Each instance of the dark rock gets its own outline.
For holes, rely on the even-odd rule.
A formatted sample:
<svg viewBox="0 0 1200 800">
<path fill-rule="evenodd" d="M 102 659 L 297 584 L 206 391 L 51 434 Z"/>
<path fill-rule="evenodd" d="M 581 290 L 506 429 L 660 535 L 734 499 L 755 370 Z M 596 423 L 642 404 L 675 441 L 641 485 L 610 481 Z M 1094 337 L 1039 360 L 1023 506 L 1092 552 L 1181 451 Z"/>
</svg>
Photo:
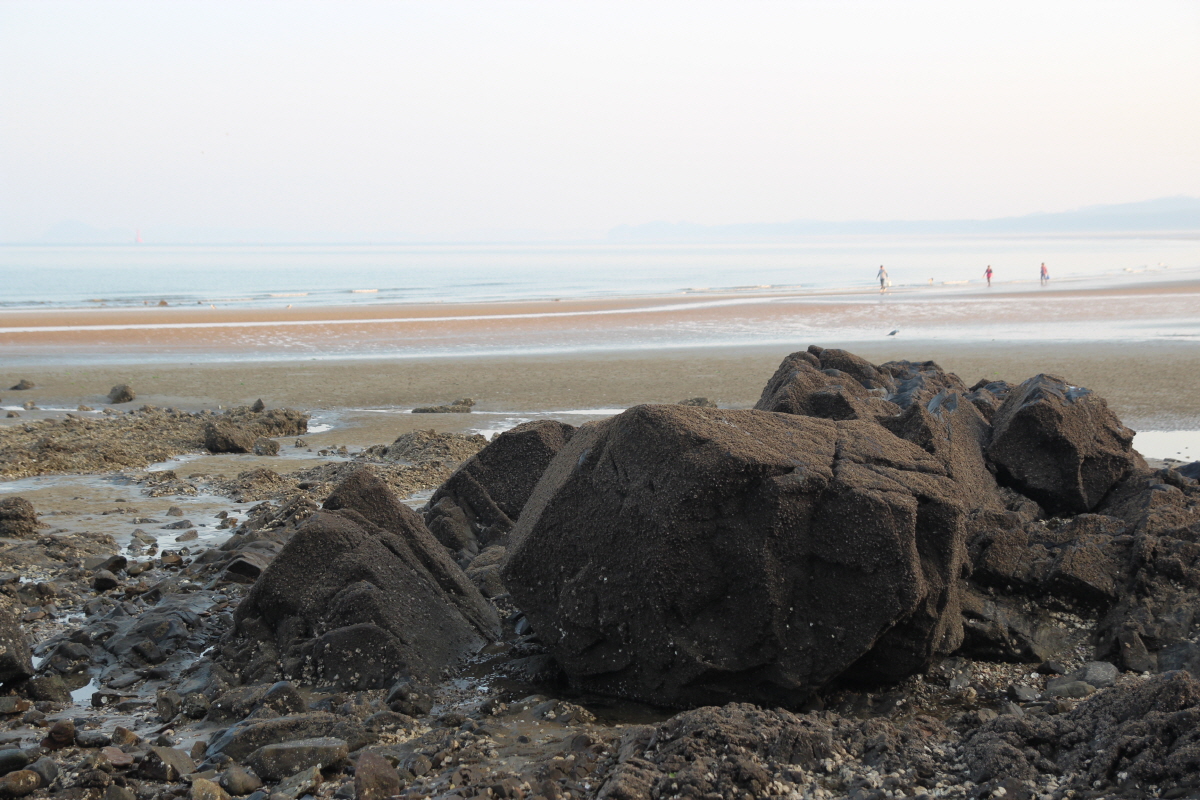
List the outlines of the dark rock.
<svg viewBox="0 0 1200 800">
<path fill-rule="evenodd" d="M 391 687 L 384 701 L 392 711 L 404 714 L 411 717 L 423 716 L 430 712 L 433 705 L 432 690 L 410 679 L 402 679 Z"/>
<path fill-rule="evenodd" d="M 109 591 L 120 586 L 120 582 L 114 574 L 107 570 L 101 570 L 94 574 L 92 585 L 93 589 L 99 592 Z"/>
<path fill-rule="evenodd" d="M 385 800 L 400 793 L 401 783 L 397 770 L 382 756 L 368 751 L 359 756 L 355 763 L 354 786 L 356 800 Z"/>
<path fill-rule="evenodd" d="M 473 554 L 507 534 L 549 463 L 572 436 L 575 427 L 555 421 L 543 420 L 522 424 L 497 436 L 485 447 L 462 464 L 448 480 L 435 491 L 428 504 L 425 519 L 429 529 L 442 544 L 454 552 L 465 550 Z"/>
<path fill-rule="evenodd" d="M 46 738 L 51 742 L 50 746 L 54 749 L 70 746 L 75 743 L 75 726 L 73 722 L 69 720 L 60 720 L 52 725 L 49 730 Z"/>
<path fill-rule="evenodd" d="M 1136 631 L 1124 630 L 1118 634 L 1119 654 L 1120 661 L 1126 670 L 1137 672 L 1153 672 L 1158 670 L 1158 659 L 1156 655 L 1149 652 L 1140 636 Z"/>
<path fill-rule="evenodd" d="M 220 785 L 231 795 L 241 797 L 251 794 L 262 788 L 263 783 L 260 778 L 237 764 L 232 764 L 223 772 L 219 779 Z"/>
<path fill-rule="evenodd" d="M 522 512 L 503 573 L 504 583 L 574 684 L 592 690 L 663 704 L 713 703 L 735 698 L 792 705 L 839 675 L 868 680 L 893 680 L 921 669 L 962 642 L 958 579 L 965 558 L 963 489 L 949 479 L 942 461 L 869 421 L 832 421 L 758 411 L 728 411 L 670 406 L 638 406 L 612 419 L 580 429 L 557 455 Z"/>
<path fill-rule="evenodd" d="M 209 758 L 222 754 L 238 762 L 242 762 L 252 753 L 265 746 L 304 739 L 323 737 L 333 737 L 347 742 L 348 750 L 352 752 L 373 740 L 373 734 L 368 733 L 357 719 L 321 712 L 308 713 L 264 720 L 246 720 L 232 726 L 213 738 L 206 752 Z"/>
<path fill-rule="evenodd" d="M 107 397 L 108 404 L 119 404 L 131 402 L 136 399 L 136 394 L 132 388 L 127 384 L 119 384 L 112 387 Z"/>
<path fill-rule="evenodd" d="M 170 689 L 158 691 L 156 699 L 156 708 L 159 718 L 165 723 L 171 722 L 181 711 L 183 699 L 179 693 Z"/>
<path fill-rule="evenodd" d="M 102 796 L 103 800 L 137 800 L 137 796 L 130 787 L 111 784 L 106 786 Z"/>
<path fill-rule="evenodd" d="M 32 503 L 22 497 L 10 497 L 0 500 L 0 537 L 7 538 L 28 538 L 37 535 L 38 528 L 42 527 Z"/>
<path fill-rule="evenodd" d="M 31 700 L 58 703 L 67 703 L 71 701 L 70 690 L 66 685 L 61 675 L 42 675 L 30 679 L 20 684 L 20 692 Z M 0 631 L 4 630 L 0 624 Z M 32 661 L 29 666 L 32 670 Z"/>
<path fill-rule="evenodd" d="M 204 432 L 204 445 L 211 453 L 248 453 L 253 451 L 256 436 L 253 431 L 240 428 L 226 420 L 215 420 L 207 423 Z"/>
<path fill-rule="evenodd" d="M 196 771 L 196 765 L 186 753 L 175 748 L 163 746 L 152 746 L 140 765 L 139 771 L 148 778 L 162 782 L 173 783 Z"/>
<path fill-rule="evenodd" d="M 1035 663 L 1064 652 L 1070 646 L 1065 632 L 1040 609 L 1027 610 L 1015 602 L 1001 597 L 988 598 L 974 591 L 967 591 L 962 594 L 962 611 L 964 623 L 964 642 L 959 652 L 975 658 L 991 660 Z"/>
<path fill-rule="evenodd" d="M 497 614 L 425 528 L 418 514 L 399 502 L 380 479 L 365 468 L 354 473 L 325 501 L 325 509 L 304 522 L 239 605 L 224 658 L 249 681 L 273 677 L 305 678 L 329 685 L 360 689 L 387 686 L 398 672 L 428 677 L 499 636 Z"/>
<path fill-rule="evenodd" d="M 35 383 L 27 379 L 21 379 L 18 383 L 10 388 L 10 390 L 22 391 L 32 389 L 36 387 Z"/>
<path fill-rule="evenodd" d="M 786 357 L 765 387 L 755 409 L 838 420 L 867 419 L 877 416 L 891 416 L 901 411 L 898 407 L 875 395 L 851 374 L 835 367 L 825 367 L 813 352 L 797 352 Z M 840 365 L 851 367 L 849 360 L 842 360 Z"/>
<path fill-rule="evenodd" d="M 255 455 L 262 456 L 277 456 L 279 453 L 279 443 L 275 440 L 264 437 L 259 437 L 253 441 L 253 451 Z"/>
<path fill-rule="evenodd" d="M 265 404 L 261 398 L 258 399 L 251 405 L 250 410 L 256 413 L 263 412 L 266 408 Z"/>
<path fill-rule="evenodd" d="M 30 647 L 12 607 L 4 602 L 0 602 L 0 684 L 20 680 L 32 676 L 33 668 Z"/>
<path fill-rule="evenodd" d="M 47 756 L 42 756 L 27 768 L 39 775 L 41 787 L 49 787 L 57 778 L 59 774 L 59 769 L 57 763 L 51 758 Z"/>
<path fill-rule="evenodd" d="M 1145 462 L 1132 446 L 1134 432 L 1124 426 L 1108 408 L 1104 400 L 1089 390 L 1072 386 L 1056 376 L 1037 375 L 1011 391 L 993 419 L 993 437 L 987 452 L 989 460 L 996 466 L 1000 479 L 1042 504 L 1049 510 L 1082 513 L 1094 510 L 1115 485 L 1134 469 L 1145 469 Z"/>
<path fill-rule="evenodd" d="M 1156 786 L 1160 791 L 1179 786 L 1195 787 L 1195 754 L 1200 746 L 1200 728 L 1194 723 L 1200 713 L 1200 682 L 1184 672 L 1174 672 L 1102 691 L 1064 714 L 1022 718 L 1000 717 L 967 734 L 963 755 L 972 781 L 979 783 L 1000 778 L 1030 780 L 1047 773 L 1061 776 L 1056 794 L 1085 790 L 1091 796 L 1126 796 L 1115 789 L 1113 782 L 1120 773 L 1145 787 Z"/>
<path fill-rule="evenodd" d="M 30 756 L 24 751 L 19 749 L 12 748 L 0 750 L 0 775 L 23 769 L 30 763 Z"/>
<path fill-rule="evenodd" d="M 348 757 L 347 741 L 330 737 L 319 737 L 269 745 L 263 747 L 253 753 L 246 761 L 264 781 L 277 782 L 289 776 L 312 767 L 327 768 L 338 764 Z"/>
</svg>

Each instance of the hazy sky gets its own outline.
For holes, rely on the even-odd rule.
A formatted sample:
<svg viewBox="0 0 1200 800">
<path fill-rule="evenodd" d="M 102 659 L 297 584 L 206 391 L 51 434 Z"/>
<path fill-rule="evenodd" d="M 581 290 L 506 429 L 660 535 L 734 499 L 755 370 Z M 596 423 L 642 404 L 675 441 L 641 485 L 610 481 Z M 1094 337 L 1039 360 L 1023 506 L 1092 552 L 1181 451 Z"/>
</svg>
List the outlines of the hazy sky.
<svg viewBox="0 0 1200 800">
<path fill-rule="evenodd" d="M 837 0 L 810 2 L 516 2 L 254 2 L 5 2 L 0 3 L 0 241 L 30 241 L 63 220 L 155 233 L 190 228 L 257 229 L 430 239 L 529 233 L 598 234 L 613 226 L 658 220 L 721 223 L 827 219 L 924 219 L 1003 216 L 1200 192 L 1200 2 L 914 2 Z"/>
</svg>

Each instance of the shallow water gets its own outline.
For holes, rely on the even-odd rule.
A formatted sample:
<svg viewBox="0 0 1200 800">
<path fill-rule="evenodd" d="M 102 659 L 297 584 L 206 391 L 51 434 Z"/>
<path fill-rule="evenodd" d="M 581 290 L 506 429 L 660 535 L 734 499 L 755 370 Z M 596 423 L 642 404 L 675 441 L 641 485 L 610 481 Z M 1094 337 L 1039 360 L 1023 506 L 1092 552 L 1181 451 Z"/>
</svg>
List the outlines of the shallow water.
<svg viewBox="0 0 1200 800">
<path fill-rule="evenodd" d="M 1193 240 L 1146 237 L 827 236 L 776 244 L 668 244 L 294 245 L 208 245 L 0 246 L 0 272 L 6 284 L 0 308 L 139 305 L 151 303 L 264 306 L 485 301 L 664 294 L 687 290 L 731 292 L 777 288 L 873 286 L 878 265 L 886 264 L 894 287 L 949 283 L 981 283 L 985 266 L 991 264 L 999 281 L 1036 281 L 1040 263 L 1049 264 L 1053 280 L 1200 268 L 1200 251 Z"/>
</svg>

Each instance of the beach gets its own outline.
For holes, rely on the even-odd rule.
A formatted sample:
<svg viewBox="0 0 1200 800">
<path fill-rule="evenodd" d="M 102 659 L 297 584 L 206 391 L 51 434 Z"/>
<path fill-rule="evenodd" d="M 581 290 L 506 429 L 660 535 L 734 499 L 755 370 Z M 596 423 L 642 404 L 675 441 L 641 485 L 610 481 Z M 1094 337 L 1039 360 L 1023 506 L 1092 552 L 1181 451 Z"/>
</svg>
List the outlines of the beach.
<svg viewBox="0 0 1200 800">
<path fill-rule="evenodd" d="M 1145 284 L 1132 279 L 1125 284 L 1044 289 L 999 286 L 991 292 L 947 286 L 887 294 L 867 291 L 585 299 L 533 302 L 284 308 L 196 307 L 0 311 L 0 385 L 6 388 L 25 377 L 38 385 L 28 392 L 0 391 L 0 404 L 11 409 L 30 399 L 44 406 L 95 405 L 118 382 L 134 386 L 140 402 L 185 408 L 228 406 L 256 401 L 308 409 L 408 409 L 472 396 L 480 413 L 624 408 L 702 396 L 728 408 L 750 408 L 783 356 L 812 344 L 850 349 L 877 364 L 891 360 L 934 360 L 970 385 L 981 379 L 1016 382 L 1045 371 L 1098 392 L 1133 427 L 1160 430 L 1200 429 L 1200 412 L 1193 400 L 1200 384 L 1200 281 Z"/>
</svg>

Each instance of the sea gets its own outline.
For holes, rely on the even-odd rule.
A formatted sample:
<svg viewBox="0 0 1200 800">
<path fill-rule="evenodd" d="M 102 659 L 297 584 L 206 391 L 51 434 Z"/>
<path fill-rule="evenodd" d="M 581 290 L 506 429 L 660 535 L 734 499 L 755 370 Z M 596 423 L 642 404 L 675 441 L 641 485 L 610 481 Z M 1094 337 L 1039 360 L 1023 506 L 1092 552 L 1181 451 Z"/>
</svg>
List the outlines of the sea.
<svg viewBox="0 0 1200 800">
<path fill-rule="evenodd" d="M 653 296 L 687 292 L 734 293 L 744 291 L 849 289 L 876 286 L 878 267 L 885 266 L 893 287 L 982 284 L 984 270 L 991 265 L 997 284 L 1037 283 L 1040 265 L 1046 262 L 1052 281 L 1123 280 L 1135 275 L 1166 280 L 1200 268 L 1200 241 L 1194 236 L 1128 235 L 1060 237 L 898 236 L 814 237 L 797 242 L 754 244 L 628 244 L 606 243 L 502 244 L 118 245 L 0 245 L 0 309 L 206 304 L 260 306 L 300 306 L 515 301 L 519 300 Z"/>
</svg>

